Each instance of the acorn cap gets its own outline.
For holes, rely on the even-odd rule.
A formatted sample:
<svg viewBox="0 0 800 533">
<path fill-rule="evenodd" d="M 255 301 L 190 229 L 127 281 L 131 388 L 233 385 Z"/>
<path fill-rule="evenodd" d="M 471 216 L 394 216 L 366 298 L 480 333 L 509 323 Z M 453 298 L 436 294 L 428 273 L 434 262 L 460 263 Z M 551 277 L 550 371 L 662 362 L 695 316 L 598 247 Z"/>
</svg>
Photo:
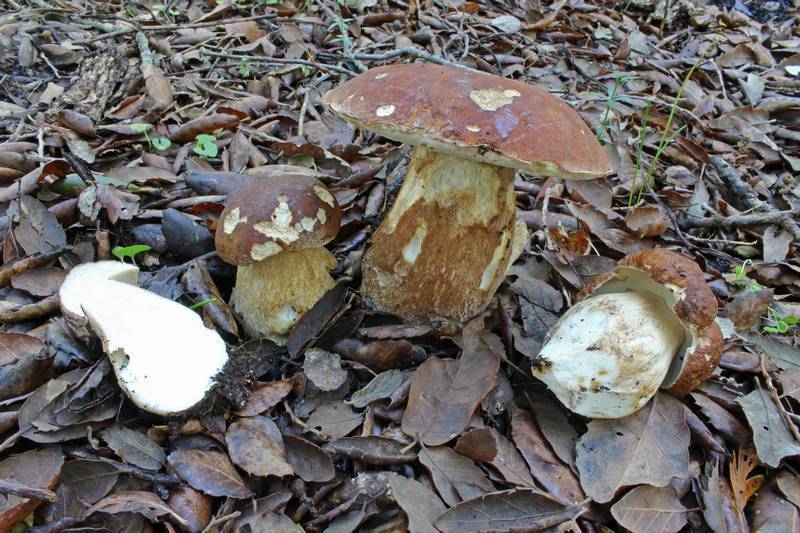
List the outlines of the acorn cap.
<svg viewBox="0 0 800 533">
<path fill-rule="evenodd" d="M 437 151 L 468 159 L 543 175 L 572 179 L 591 179 L 605 175 L 611 171 L 608 158 L 589 127 L 569 105 L 542 89 L 519 81 L 453 67 L 419 63 L 390 65 L 371 69 L 326 93 L 322 101 L 335 113 L 352 124 L 375 132 L 390 139 L 414 145 L 425 145 Z"/>
<path fill-rule="evenodd" d="M 341 222 L 341 210 L 335 198 L 325 186 L 312 177 L 305 175 L 289 174 L 256 181 L 239 189 L 228 198 L 218 223 L 215 239 L 218 254 L 226 262 L 238 265 L 248 265 L 286 250 L 295 251 L 322 246 L 336 236 Z"/>
<path fill-rule="evenodd" d="M 715 320 L 717 313 L 717 299 L 704 279 L 702 270 L 695 262 L 677 253 L 659 248 L 655 248 L 625 256 L 612 271 L 595 276 L 578 295 L 579 300 L 592 295 L 632 291 L 649 291 L 662 298 L 679 319 L 685 330 L 685 340 L 674 359 L 662 385 L 667 392 L 679 396 L 689 393 L 704 382 L 713 374 L 721 359 L 724 341 L 721 331 Z"/>
</svg>

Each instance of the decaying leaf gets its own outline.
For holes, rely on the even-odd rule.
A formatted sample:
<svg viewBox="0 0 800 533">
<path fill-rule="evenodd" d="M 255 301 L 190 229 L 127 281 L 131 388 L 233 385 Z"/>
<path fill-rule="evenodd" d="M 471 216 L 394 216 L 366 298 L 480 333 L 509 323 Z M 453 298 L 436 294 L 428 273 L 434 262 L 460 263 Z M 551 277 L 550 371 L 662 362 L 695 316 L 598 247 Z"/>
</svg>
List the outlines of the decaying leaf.
<svg viewBox="0 0 800 533">
<path fill-rule="evenodd" d="M 53 489 L 60 475 L 64 462 L 62 451 L 56 447 L 33 450 L 9 457 L 0 463 L 0 479 L 11 481 L 27 487 L 43 489 Z M 24 519 L 40 505 L 41 501 L 24 498 L 13 495 L 0 494 L 0 530 L 8 531 L 16 524 Z"/>
<path fill-rule="evenodd" d="M 419 461 L 428 471 L 439 493 L 447 505 L 452 507 L 463 500 L 469 500 L 494 491 L 494 486 L 472 460 L 457 453 L 450 448 L 443 447 L 423 447 L 419 453 Z"/>
<path fill-rule="evenodd" d="M 112 514 L 131 512 L 141 514 L 153 522 L 157 522 L 161 516 L 168 516 L 179 524 L 184 526 L 188 525 L 186 521 L 174 511 L 154 493 L 143 491 L 123 491 L 100 500 L 86 511 L 86 517 L 97 512 Z"/>
<path fill-rule="evenodd" d="M 139 432 L 119 426 L 115 426 L 101 432 L 101 436 L 108 444 L 111 449 L 124 461 L 142 468 L 152 470 L 160 470 L 166 462 L 166 456 L 160 446 Z"/>
<path fill-rule="evenodd" d="M 730 465 L 730 470 L 729 477 L 735 501 L 739 510 L 744 511 L 745 507 L 750 499 L 764 482 L 764 476 L 757 476 L 749 477 L 751 472 L 758 467 L 760 463 L 751 442 L 743 446 L 735 453 Z"/>
<path fill-rule="evenodd" d="M 293 469 L 286 461 L 286 452 L 282 436 L 278 428 L 269 418 L 261 416 L 239 418 L 228 427 L 225 437 L 231 459 L 235 464 L 252 475 L 261 476 L 273 475 L 278 476 L 292 475 Z"/>
<path fill-rule="evenodd" d="M 446 508 L 437 495 L 418 481 L 399 475 L 391 476 L 390 483 L 392 495 L 405 512 L 409 522 L 409 533 L 436 533 L 437 529 L 433 525 L 434 521 L 445 512 Z"/>
<path fill-rule="evenodd" d="M 675 533 L 682 529 L 687 521 L 687 509 L 681 504 L 677 495 L 670 485 L 663 487 L 639 486 L 626 493 L 621 499 L 612 506 L 611 513 L 618 522 L 627 529 L 634 533 L 644 533 L 652 531 L 661 531 L 669 533 Z"/>
<path fill-rule="evenodd" d="M 168 462 L 178 475 L 194 488 L 212 496 L 227 496 L 233 498 L 247 498 L 252 496 L 252 492 L 237 472 L 227 456 L 219 452 L 196 450 L 177 450 L 168 455 Z"/>
<path fill-rule="evenodd" d="M 737 400 L 741 406 L 753 431 L 753 436 L 758 457 L 765 463 L 776 468 L 783 458 L 800 454 L 800 444 L 795 439 L 769 393 L 759 385 L 761 384 L 756 379 L 757 389 L 746 396 Z"/>
<path fill-rule="evenodd" d="M 589 423 L 587 432 L 577 441 L 577 464 L 581 477 L 581 484 L 588 495 L 598 502 L 610 502 L 621 487 L 644 483 L 658 487 L 667 485 L 673 477 L 684 477 L 688 475 L 688 462 L 689 430 L 685 423 L 682 404 L 668 394 L 658 393 L 645 407 L 632 415 L 620 419 L 594 420 Z"/>
</svg>

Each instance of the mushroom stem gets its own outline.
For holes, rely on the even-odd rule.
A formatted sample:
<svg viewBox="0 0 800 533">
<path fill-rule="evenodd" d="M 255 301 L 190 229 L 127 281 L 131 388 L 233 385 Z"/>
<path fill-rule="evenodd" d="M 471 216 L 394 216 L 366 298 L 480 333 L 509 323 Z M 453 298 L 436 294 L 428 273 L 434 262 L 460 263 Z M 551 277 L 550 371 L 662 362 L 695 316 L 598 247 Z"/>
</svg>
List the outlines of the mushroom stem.
<svg viewBox="0 0 800 533">
<path fill-rule="evenodd" d="M 405 180 L 392 208 L 372 239 L 373 244 L 364 257 L 362 265 L 364 292 L 373 305 L 382 310 L 411 318 L 439 317 L 465 321 L 483 310 L 504 278 L 511 259 L 515 241 L 519 244 L 519 234 L 515 240 L 514 170 L 453 156 L 419 146 L 414 150 Z"/>
<path fill-rule="evenodd" d="M 291 329 L 305 312 L 309 310 L 327 291 L 334 287 L 335 283 L 329 272 L 338 265 L 335 258 L 326 248 L 319 247 L 296 251 L 285 251 L 250 265 L 239 266 L 231 300 L 236 311 L 247 333 L 255 337 L 265 337 L 279 344 L 285 343 L 286 337 Z"/>
</svg>

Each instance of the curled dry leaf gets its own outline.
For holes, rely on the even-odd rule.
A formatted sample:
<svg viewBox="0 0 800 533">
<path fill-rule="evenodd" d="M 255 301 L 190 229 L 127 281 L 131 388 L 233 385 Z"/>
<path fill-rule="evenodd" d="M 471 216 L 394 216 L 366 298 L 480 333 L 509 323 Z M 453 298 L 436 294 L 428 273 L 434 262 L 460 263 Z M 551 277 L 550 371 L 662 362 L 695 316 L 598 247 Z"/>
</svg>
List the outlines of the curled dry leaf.
<svg viewBox="0 0 800 533">
<path fill-rule="evenodd" d="M 632 209 L 625 215 L 625 223 L 629 230 L 635 235 L 639 237 L 653 237 L 661 235 L 666 231 L 669 225 L 668 219 L 660 208 L 652 206 L 644 206 Z"/>
<path fill-rule="evenodd" d="M 658 393 L 645 407 L 633 414 L 619 419 L 598 419 L 589 423 L 587 432 L 577 442 L 577 466 L 580 472 L 581 483 L 587 495 L 599 503 L 611 501 L 620 488 L 641 483 L 657 486 L 665 486 L 675 477 L 686 477 L 688 472 L 690 434 L 684 420 L 683 406 L 678 400 L 664 393 Z"/>
<path fill-rule="evenodd" d="M 230 114 L 214 114 L 207 116 L 194 119 L 184 124 L 172 133 L 170 140 L 177 143 L 182 143 L 192 141 L 200 134 L 207 134 L 220 129 L 231 129 L 236 127 L 240 121 L 240 117 Z"/>
<path fill-rule="evenodd" d="M 408 405 L 402 420 L 402 428 L 405 433 L 418 439 L 426 445 L 433 446 L 443 444 L 455 438 L 464 429 L 483 398 L 491 391 L 495 384 L 500 361 L 498 355 L 482 341 L 476 332 L 471 332 L 464 328 L 464 349 L 459 360 L 444 360 L 437 357 L 431 357 L 418 368 L 411 382 Z"/>
<path fill-rule="evenodd" d="M 228 428 L 225 435 L 225 439 L 231 459 L 235 464 L 252 475 L 261 476 L 273 475 L 278 476 L 285 476 L 293 474 L 293 469 L 286 461 L 286 452 L 282 436 L 279 429 L 269 418 L 260 416 L 241 418 L 232 423 Z"/>
<path fill-rule="evenodd" d="M 250 498 L 253 493 L 235 469 L 233 465 L 225 454 L 213 451 L 193 450 L 176 450 L 168 456 L 169 465 L 175 470 L 177 474 L 193 488 L 212 496 L 225 496 L 233 498 Z"/>
<path fill-rule="evenodd" d="M 258 415 L 275 406 L 292 391 L 292 382 L 285 380 L 276 381 L 261 383 L 257 383 L 244 405 L 237 414 L 244 417 Z"/>
<path fill-rule="evenodd" d="M 187 526 L 188 522 L 175 512 L 154 493 L 143 491 L 123 491 L 104 498 L 86 510 L 85 516 L 89 516 L 97 512 L 110 514 L 125 513 L 131 512 L 143 515 L 150 521 L 155 523 L 162 517 L 167 516 L 182 526 Z"/>
<path fill-rule="evenodd" d="M 675 533 L 681 530 L 687 522 L 687 510 L 681 503 L 674 489 L 668 485 L 664 487 L 654 487 L 642 485 L 631 490 L 612 506 L 611 512 L 617 522 L 633 533 L 648 533 L 652 531 L 658 531 L 668 533 Z"/>
</svg>

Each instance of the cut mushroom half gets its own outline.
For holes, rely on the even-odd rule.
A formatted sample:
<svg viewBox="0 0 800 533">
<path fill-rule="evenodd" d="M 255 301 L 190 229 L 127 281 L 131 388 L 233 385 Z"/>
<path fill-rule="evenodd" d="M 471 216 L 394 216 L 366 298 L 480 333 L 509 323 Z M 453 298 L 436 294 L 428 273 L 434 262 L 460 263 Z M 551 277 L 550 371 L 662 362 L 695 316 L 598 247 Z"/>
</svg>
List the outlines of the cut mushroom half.
<svg viewBox="0 0 800 533">
<path fill-rule="evenodd" d="M 417 63 L 385 66 L 369 70 L 323 95 L 323 101 L 334 113 L 354 125 L 415 147 L 403 185 L 389 213 L 373 236 L 362 263 L 363 291 L 373 307 L 412 319 L 444 318 L 465 321 L 485 309 L 528 235 L 524 227 L 517 224 L 513 183 L 516 170 L 567 179 L 592 179 L 610 172 L 609 160 L 591 130 L 571 107 L 546 91 L 518 81 L 452 67 Z"/>
<path fill-rule="evenodd" d="M 82 297 L 89 291 L 96 290 L 97 281 L 112 280 L 136 286 L 139 270 L 136 266 L 117 261 L 101 261 L 77 265 L 71 270 L 59 289 L 60 307 L 68 326 L 75 337 L 85 342 L 92 337 L 86 317 L 81 307 Z"/>
<path fill-rule="evenodd" d="M 119 384 L 127 396 L 140 408 L 153 413 L 166 416 L 179 415 L 199 405 L 206 399 L 228 360 L 225 342 L 214 330 L 206 328 L 198 314 L 183 305 L 131 284 L 109 280 L 103 276 L 103 269 L 99 267 L 93 272 L 77 272 L 81 283 L 71 290 L 69 304 L 78 307 L 94 332 L 100 339 L 115 371 Z"/>
<path fill-rule="evenodd" d="M 720 360 L 723 349 L 723 337 L 716 322 L 717 302 L 698 265 L 686 257 L 663 249 L 653 249 L 628 255 L 610 272 L 595 277 L 579 295 L 580 300 L 552 327 L 538 356 L 533 363 L 533 374 L 546 383 L 562 403 L 574 412 L 592 418 L 616 418 L 630 415 L 645 405 L 660 388 L 675 395 L 683 395 L 695 389 L 712 375 Z"/>
</svg>

